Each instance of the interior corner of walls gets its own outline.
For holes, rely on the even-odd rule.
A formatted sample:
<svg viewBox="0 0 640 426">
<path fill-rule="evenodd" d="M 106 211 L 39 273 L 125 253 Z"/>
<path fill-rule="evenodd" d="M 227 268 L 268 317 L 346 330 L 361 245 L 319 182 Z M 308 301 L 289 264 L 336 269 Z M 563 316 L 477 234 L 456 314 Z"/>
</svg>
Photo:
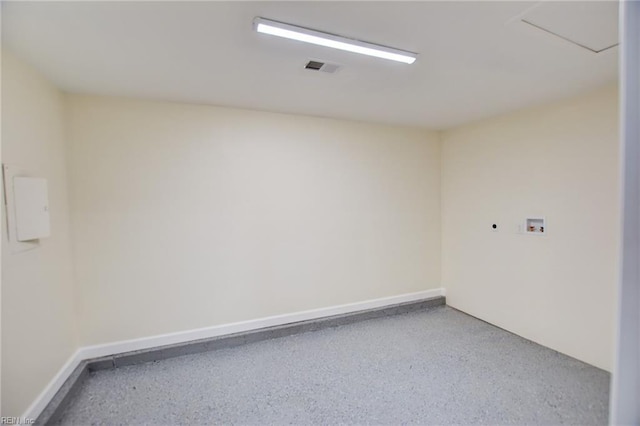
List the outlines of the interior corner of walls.
<svg viewBox="0 0 640 426">
<path fill-rule="evenodd" d="M 82 348 L 76 348 L 69 356 L 64 363 L 38 395 L 31 403 L 24 412 L 21 417 L 24 419 L 37 419 L 50 401 L 52 400 L 58 391 L 73 372 L 80 364 L 83 360 L 83 353 Z M 17 413 L 12 416 L 17 418 Z"/>
<path fill-rule="evenodd" d="M 151 349 L 173 344 L 182 344 L 209 338 L 226 336 L 242 332 L 248 332 L 276 326 L 282 326 L 312 320 L 327 318 L 337 315 L 356 314 L 372 309 L 377 309 L 446 296 L 444 290 L 438 287 L 433 287 L 426 290 L 345 304 L 304 311 L 295 312 L 268 317 L 189 330 L 122 341 L 117 341 L 81 347 L 72 352 L 60 368 L 23 413 L 23 418 L 37 418 L 68 378 L 81 363 L 96 358 L 115 355 L 131 351 Z"/>
<path fill-rule="evenodd" d="M 538 106 L 473 123 L 447 131 L 443 148 L 442 259 L 443 284 L 449 292 L 448 304 L 549 347 L 603 368 L 607 367 L 610 333 L 604 326 L 612 310 L 613 290 L 609 283 L 615 282 L 617 215 L 617 127 L 616 100 L 611 90 L 605 88 L 543 106 Z M 546 235 L 527 235 L 520 230 L 527 215 L 547 216 Z M 574 294 L 580 294 L 580 304 L 575 299 Z M 563 253 L 553 257 L 549 253 Z"/>
<path fill-rule="evenodd" d="M 2 327 L 3 412 L 12 416 L 20 415 L 78 346 L 77 323 L 74 313 L 72 263 L 67 172 L 68 166 L 65 153 L 64 106 L 60 90 L 44 75 L 35 68 L 3 48 L 2 69 L 2 147 L 3 161 L 17 165 L 37 177 L 45 178 L 48 182 L 48 198 L 52 211 L 50 224 L 52 233 L 40 246 L 15 256 L 4 250 L 2 254 L 3 272 L 2 276 L 4 316 L 18 318 L 21 309 L 28 304 L 32 312 L 27 316 L 22 315 L 20 321 L 3 322 Z M 42 350 L 42 344 L 49 346 L 45 354 Z M 29 120 L 21 119 L 29 113 Z"/>
</svg>

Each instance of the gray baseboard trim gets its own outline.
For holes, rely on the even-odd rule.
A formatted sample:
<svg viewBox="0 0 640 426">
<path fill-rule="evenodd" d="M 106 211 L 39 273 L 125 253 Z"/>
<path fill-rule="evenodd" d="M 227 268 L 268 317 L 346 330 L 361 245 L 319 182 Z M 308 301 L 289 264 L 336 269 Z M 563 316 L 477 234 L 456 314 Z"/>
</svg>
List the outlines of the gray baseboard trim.
<svg viewBox="0 0 640 426">
<path fill-rule="evenodd" d="M 65 382 L 36 420 L 35 425 L 50 425 L 59 424 L 66 409 L 82 387 L 84 382 L 92 371 L 109 369 L 155 361 L 181 356 L 234 347 L 246 344 L 334 327 L 372 319 L 418 311 L 445 305 L 446 301 L 444 296 L 430 298 L 387 306 L 310 320 L 297 322 L 211 338 L 135 351 L 128 352 L 82 361 Z"/>
</svg>

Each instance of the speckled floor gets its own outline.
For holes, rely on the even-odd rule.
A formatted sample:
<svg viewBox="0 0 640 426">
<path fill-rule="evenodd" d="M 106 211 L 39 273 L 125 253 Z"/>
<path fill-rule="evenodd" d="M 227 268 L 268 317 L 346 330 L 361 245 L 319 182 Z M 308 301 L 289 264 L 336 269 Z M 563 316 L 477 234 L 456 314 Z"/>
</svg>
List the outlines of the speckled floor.
<svg viewBox="0 0 640 426">
<path fill-rule="evenodd" d="M 409 424 L 483 424 L 498 425 L 527 424 L 550 425 L 567 424 L 586 425 L 607 423 L 609 374 L 603 371 L 528 341 L 447 307 L 371 320 L 319 331 L 260 342 L 238 347 L 93 373 L 64 415 L 62 424 L 90 425 L 143 424 L 153 425 L 234 424 L 250 425 L 275 424 L 382 424 L 386 425 Z"/>
</svg>

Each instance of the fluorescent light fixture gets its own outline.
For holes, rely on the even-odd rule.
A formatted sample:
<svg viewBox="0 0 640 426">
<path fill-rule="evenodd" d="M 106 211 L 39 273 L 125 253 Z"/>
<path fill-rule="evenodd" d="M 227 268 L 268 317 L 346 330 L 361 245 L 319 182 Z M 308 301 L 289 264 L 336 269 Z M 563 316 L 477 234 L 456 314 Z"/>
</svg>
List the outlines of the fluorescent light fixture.
<svg viewBox="0 0 640 426">
<path fill-rule="evenodd" d="M 300 41 L 313 44 L 365 55 L 411 64 L 417 59 L 418 54 L 410 52 L 339 36 L 266 19 L 258 17 L 254 21 L 254 27 L 257 32 Z"/>
</svg>

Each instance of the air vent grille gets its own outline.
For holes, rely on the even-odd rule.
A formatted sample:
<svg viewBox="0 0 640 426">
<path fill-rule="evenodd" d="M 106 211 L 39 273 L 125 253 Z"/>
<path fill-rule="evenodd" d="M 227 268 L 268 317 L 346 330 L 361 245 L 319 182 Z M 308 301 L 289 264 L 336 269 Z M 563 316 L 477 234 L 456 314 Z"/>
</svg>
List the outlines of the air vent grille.
<svg viewBox="0 0 640 426">
<path fill-rule="evenodd" d="M 336 64 L 328 63 L 323 62 L 315 60 L 309 60 L 306 64 L 304 68 L 308 70 L 324 72 L 325 73 L 334 73 L 340 69 L 340 66 Z"/>
<path fill-rule="evenodd" d="M 306 64 L 305 69 L 315 70 L 317 71 L 320 70 L 325 64 L 322 62 L 314 61 L 310 61 Z"/>
</svg>

